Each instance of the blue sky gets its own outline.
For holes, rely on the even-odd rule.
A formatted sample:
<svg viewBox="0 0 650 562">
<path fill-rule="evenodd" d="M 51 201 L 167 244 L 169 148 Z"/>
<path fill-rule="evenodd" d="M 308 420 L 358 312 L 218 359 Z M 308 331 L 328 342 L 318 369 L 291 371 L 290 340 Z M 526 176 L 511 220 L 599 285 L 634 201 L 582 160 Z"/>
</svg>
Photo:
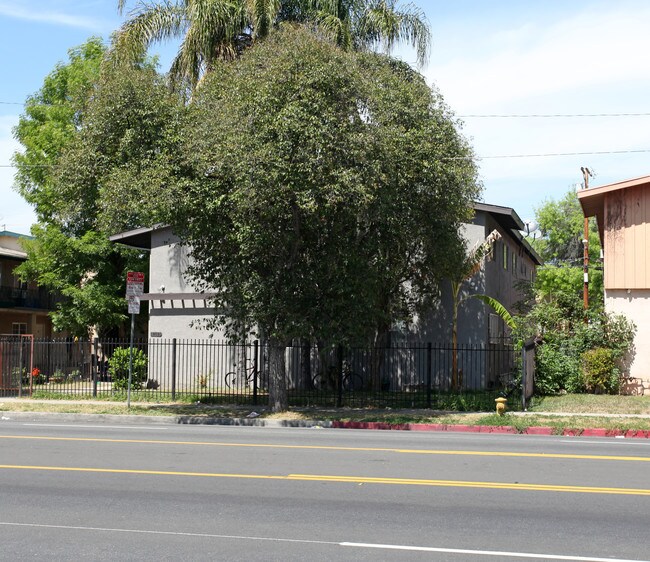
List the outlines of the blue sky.
<svg viewBox="0 0 650 562">
<path fill-rule="evenodd" d="M 438 88 L 453 111 L 464 119 L 463 133 L 469 138 L 479 156 L 484 202 L 513 207 L 522 219 L 532 218 L 535 208 L 548 199 L 558 199 L 582 180 L 581 165 L 596 170 L 592 186 L 650 174 L 650 1 L 638 0 L 595 1 L 582 0 L 414 0 L 426 13 L 432 29 L 433 43 L 428 65 L 421 70 L 430 84 Z M 14 170 L 8 167 L 12 153 L 20 148 L 10 134 L 22 110 L 20 103 L 41 86 L 44 77 L 67 56 L 67 50 L 94 34 L 107 38 L 123 19 L 117 12 L 117 0 L 0 0 L 0 45 L 3 79 L 0 89 L 0 227 L 27 234 L 35 216 L 28 205 L 12 189 Z M 615 114 L 623 113 L 649 114 L 633 116 L 573 117 L 469 117 L 473 115 L 542 115 Z M 154 47 L 152 52 L 160 54 L 164 70 L 175 46 Z M 521 155 L 641 151 L 649 152 L 532 157 Z M 416 58 L 408 48 L 393 53 L 410 62 Z"/>
</svg>

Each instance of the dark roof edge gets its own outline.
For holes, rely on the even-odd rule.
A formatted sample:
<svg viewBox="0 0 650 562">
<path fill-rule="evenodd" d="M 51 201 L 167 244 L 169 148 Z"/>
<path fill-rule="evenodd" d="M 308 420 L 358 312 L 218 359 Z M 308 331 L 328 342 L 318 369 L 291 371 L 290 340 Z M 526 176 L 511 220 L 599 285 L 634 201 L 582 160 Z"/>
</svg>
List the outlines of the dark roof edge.
<svg viewBox="0 0 650 562">
<path fill-rule="evenodd" d="M 515 228 L 518 230 L 524 230 L 526 226 L 513 208 L 477 202 L 472 203 L 472 207 L 476 210 L 487 212 L 494 215 L 498 215 L 510 219 L 515 225 L 511 228 Z"/>
<path fill-rule="evenodd" d="M 521 219 L 513 208 L 477 202 L 473 202 L 472 206 L 475 210 L 485 212 L 493 216 L 494 220 L 512 236 L 515 241 L 521 245 L 526 253 L 539 265 L 543 265 L 543 261 L 541 258 L 522 234 L 521 231 L 525 230 L 525 225 Z"/>
<path fill-rule="evenodd" d="M 125 245 L 139 249 L 150 250 L 151 248 L 151 234 L 155 231 L 166 227 L 167 225 L 161 223 L 150 227 L 144 227 L 122 232 L 109 236 L 109 241 Z"/>
</svg>

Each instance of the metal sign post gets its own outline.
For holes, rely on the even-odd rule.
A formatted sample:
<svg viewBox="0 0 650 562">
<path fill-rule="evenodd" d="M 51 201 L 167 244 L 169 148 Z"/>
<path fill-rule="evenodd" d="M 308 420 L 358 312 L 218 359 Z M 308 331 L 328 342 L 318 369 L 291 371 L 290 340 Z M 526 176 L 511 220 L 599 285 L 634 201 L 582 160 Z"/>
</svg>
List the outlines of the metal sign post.
<svg viewBox="0 0 650 562">
<path fill-rule="evenodd" d="M 140 272 L 127 272 L 126 296 L 128 303 L 128 311 L 131 316 L 130 347 L 129 350 L 129 370 L 127 390 L 127 408 L 130 408 L 131 388 L 132 384 L 133 362 L 133 351 L 134 335 L 135 315 L 140 313 L 140 298 L 144 291 L 144 273 Z"/>
</svg>

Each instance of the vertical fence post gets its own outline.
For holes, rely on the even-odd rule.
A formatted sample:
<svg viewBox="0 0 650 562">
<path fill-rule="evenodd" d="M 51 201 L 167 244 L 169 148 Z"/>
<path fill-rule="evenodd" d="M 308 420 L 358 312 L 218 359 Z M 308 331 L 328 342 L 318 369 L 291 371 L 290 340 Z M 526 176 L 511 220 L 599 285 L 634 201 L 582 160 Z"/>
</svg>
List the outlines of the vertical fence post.
<svg viewBox="0 0 650 562">
<path fill-rule="evenodd" d="M 521 353 L 522 355 L 522 410 L 526 412 L 526 380 L 527 376 L 526 359 L 526 346 L 524 342 Z"/>
<path fill-rule="evenodd" d="M 172 386 L 171 391 L 172 397 L 172 401 L 175 401 L 176 397 L 176 353 L 177 339 L 173 337 L 172 342 L 172 352 L 171 365 L 172 369 L 171 374 L 171 384 Z"/>
<path fill-rule="evenodd" d="M 257 406 L 258 392 L 258 340 L 253 341 L 253 404 Z"/>
<path fill-rule="evenodd" d="M 17 338 L 19 346 L 19 358 L 18 377 L 19 383 L 18 392 L 18 396 L 22 398 L 22 393 L 23 383 L 22 379 L 23 377 L 22 372 L 23 374 L 23 344 L 22 340 L 20 336 Z"/>
<path fill-rule="evenodd" d="M 427 370 L 426 374 L 427 402 L 427 408 L 432 409 L 432 343 L 428 341 L 427 346 Z"/>
<path fill-rule="evenodd" d="M 338 408 L 342 407 L 343 378 L 343 348 L 340 343 L 337 348 L 337 358 L 336 356 L 337 364 L 337 390 L 336 407 Z"/>
<path fill-rule="evenodd" d="M 93 359 L 92 364 L 92 394 L 93 398 L 97 398 L 97 392 L 98 370 L 99 363 L 98 350 L 98 339 L 96 336 L 93 341 Z"/>
</svg>

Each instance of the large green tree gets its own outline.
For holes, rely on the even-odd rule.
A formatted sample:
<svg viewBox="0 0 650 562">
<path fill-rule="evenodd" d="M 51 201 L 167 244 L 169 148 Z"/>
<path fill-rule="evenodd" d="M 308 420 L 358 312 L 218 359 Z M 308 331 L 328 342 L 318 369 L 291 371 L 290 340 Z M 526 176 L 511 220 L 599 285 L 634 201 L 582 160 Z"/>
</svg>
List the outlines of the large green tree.
<svg viewBox="0 0 650 562">
<path fill-rule="evenodd" d="M 199 286 L 218 293 L 217 307 L 227 312 L 222 318 L 235 336 L 245 327 L 257 327 L 269 338 L 272 350 L 282 350 L 289 338 L 304 337 L 342 343 L 371 340 L 417 301 L 445 272 L 445 264 L 463 247 L 457 230 L 479 190 L 469 147 L 459 134 L 440 96 L 428 88 L 423 78 L 405 64 L 381 55 L 348 53 L 302 29 L 286 29 L 259 43 L 239 60 L 223 64 L 208 77 L 193 101 L 184 149 L 191 174 L 181 185 L 178 202 L 168 221 L 192 250 L 193 264 L 189 272 Z M 271 405 L 275 410 L 286 407 L 282 353 L 276 353 L 271 388 Z"/>
<path fill-rule="evenodd" d="M 103 49 L 98 39 L 72 50 L 69 65 L 60 64 L 46 80 L 42 91 L 31 98 L 16 130 L 16 136 L 25 147 L 25 153 L 15 155 L 19 190 L 36 209 L 38 223 L 31 229 L 35 239 L 25 242 L 28 259 L 19 269 L 21 274 L 64 296 L 53 315 L 55 328 L 84 336 L 92 325 L 102 332 L 120 327 L 125 320 L 124 279 L 126 270 L 144 267 L 143 255 L 108 243 L 107 234 L 155 220 L 147 203 L 151 197 L 164 195 L 164 179 L 170 172 L 163 139 L 174 139 L 169 132 L 178 121 L 176 112 L 179 105 L 150 63 L 117 68 L 101 64 Z M 47 166 L 34 166 L 33 161 L 47 161 Z"/>
<path fill-rule="evenodd" d="M 389 50 L 398 42 L 406 41 L 417 49 L 418 60 L 423 63 L 428 53 L 430 34 L 424 13 L 412 4 L 400 9 L 395 0 L 178 0 L 152 3 L 139 2 L 115 37 L 115 52 L 118 57 L 126 54 L 138 56 L 152 44 L 172 38 L 181 39 L 181 45 L 169 71 L 173 81 L 194 88 L 204 73 L 213 69 L 217 61 L 234 59 L 257 38 L 264 37 L 281 22 L 309 23 L 319 26 L 341 46 L 348 48 L 363 49 L 382 47 Z M 118 8 L 121 13 L 127 4 L 126 0 L 118 0 Z"/>
<path fill-rule="evenodd" d="M 26 201 L 34 206 L 38 220 L 47 222 L 55 215 L 60 201 L 60 195 L 52 183 L 55 169 L 62 153 L 69 145 L 83 124 L 92 91 L 99 77 L 100 69 L 106 49 L 99 37 L 92 37 L 84 44 L 69 50 L 67 63 L 59 63 L 45 79 L 40 90 L 27 98 L 23 114 L 14 130 L 14 135 L 24 148 L 13 156 L 17 171 L 15 179 L 16 188 Z"/>
<path fill-rule="evenodd" d="M 567 299 L 569 294 L 578 301 L 582 299 L 584 275 L 583 267 L 584 245 L 584 216 L 575 191 L 570 189 L 560 200 L 548 199 L 535 209 L 535 215 L 541 235 L 532 241 L 533 246 L 539 253 L 546 265 L 538 270 L 536 289 L 538 296 L 549 299 L 556 298 Z M 601 245 L 594 218 L 590 219 L 588 235 L 589 263 L 589 305 L 597 310 L 602 310 L 604 303 L 602 265 L 600 258 Z"/>
</svg>

